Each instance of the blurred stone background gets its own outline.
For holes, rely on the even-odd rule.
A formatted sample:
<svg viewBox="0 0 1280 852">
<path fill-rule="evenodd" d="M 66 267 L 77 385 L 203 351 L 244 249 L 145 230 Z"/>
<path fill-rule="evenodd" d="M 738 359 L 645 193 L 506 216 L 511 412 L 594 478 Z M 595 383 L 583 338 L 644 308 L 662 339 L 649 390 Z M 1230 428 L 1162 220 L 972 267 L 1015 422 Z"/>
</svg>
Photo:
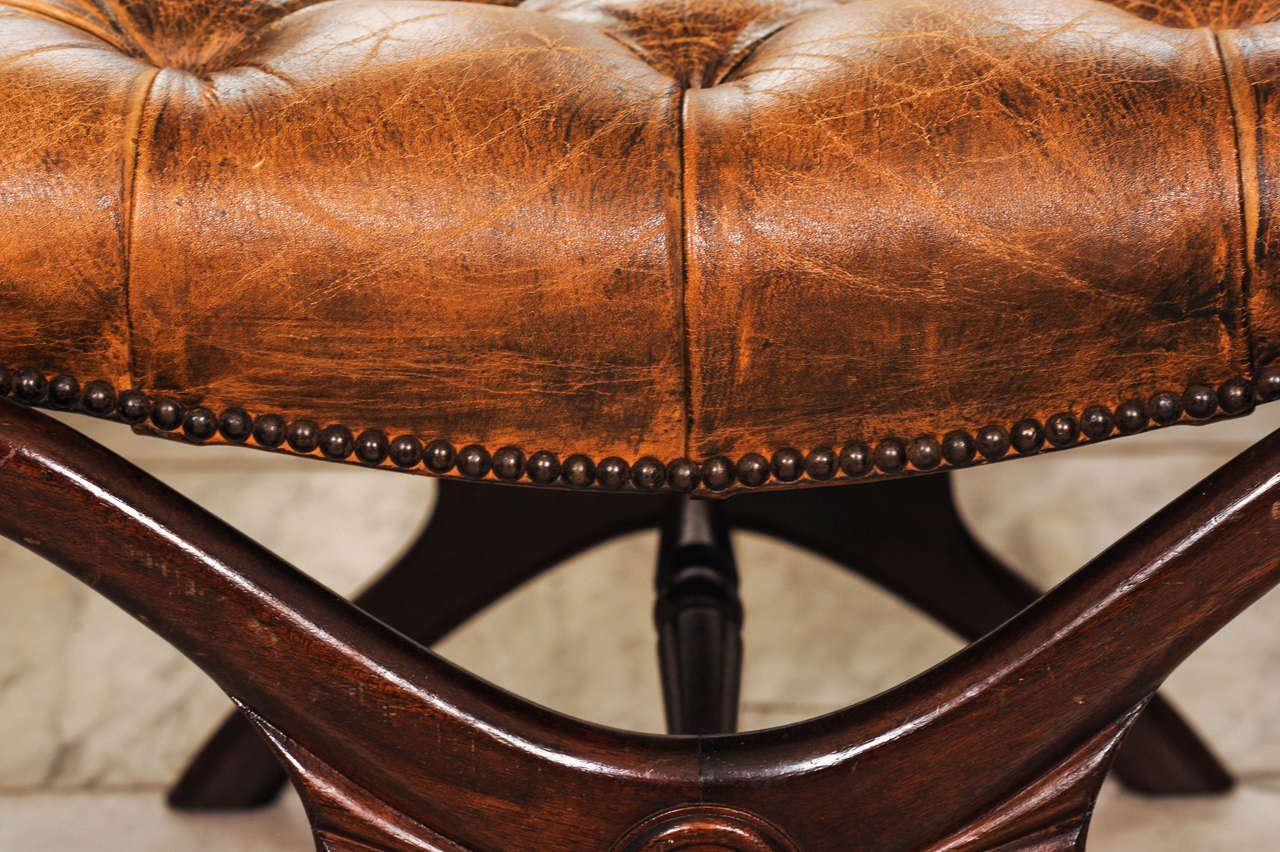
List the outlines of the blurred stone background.
<svg viewBox="0 0 1280 852">
<path fill-rule="evenodd" d="M 162 790 L 227 709 L 226 699 L 202 674 L 151 633 L 62 572 L 6 541 L 0 545 L 0 850 L 291 851 L 313 849 L 299 803 L 291 793 L 264 811 L 226 816 L 176 815 L 163 808 Z M 569 714 L 620 727 L 658 732 L 662 718 L 650 615 L 656 531 L 623 537 L 577 558 L 500 602 L 437 647 L 440 654 L 508 689 Z M 754 728 L 786 723 L 858 701 L 927 668 L 961 646 L 953 637 L 902 603 L 820 559 L 764 537 L 740 533 L 735 539 L 747 614 L 742 726 Z M 978 535 L 994 552 L 1042 585 L 1058 581 L 1225 460 L 1280 425 L 1280 404 L 1241 420 L 1194 428 L 1175 428 L 1042 457 L 963 471 L 954 476 L 962 511 Z M 353 593 L 408 543 L 431 510 L 435 490 L 431 480 L 246 451 L 139 439 L 122 426 L 67 415 L 66 421 L 113 448 L 341 593 Z M 1108 785 L 1094 820 L 1091 850 L 1263 850 L 1280 848 L 1280 636 L 1280 594 L 1270 594 L 1197 652 L 1170 680 L 1167 691 L 1242 780 L 1227 796 L 1148 800 Z"/>
</svg>

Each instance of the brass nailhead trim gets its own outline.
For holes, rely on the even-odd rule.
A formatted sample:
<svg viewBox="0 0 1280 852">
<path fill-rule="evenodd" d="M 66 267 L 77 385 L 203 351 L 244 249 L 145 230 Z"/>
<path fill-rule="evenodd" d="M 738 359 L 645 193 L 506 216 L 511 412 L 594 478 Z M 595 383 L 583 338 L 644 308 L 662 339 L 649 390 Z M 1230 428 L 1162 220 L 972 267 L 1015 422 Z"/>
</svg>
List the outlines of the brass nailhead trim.
<svg viewBox="0 0 1280 852">
<path fill-rule="evenodd" d="M 83 384 L 68 374 L 49 377 L 35 368 L 0 369 L 0 397 L 11 396 L 24 404 L 85 414 L 180 435 L 191 443 L 204 443 L 219 434 L 228 442 L 312 454 L 318 452 L 332 461 L 353 458 L 366 465 L 424 470 L 436 476 L 456 472 L 467 479 L 494 479 L 609 490 L 725 491 L 736 483 L 750 489 L 771 483 L 861 478 L 878 471 L 883 474 L 965 467 L 981 460 L 995 461 L 1011 454 L 1027 455 L 1144 430 L 1150 427 L 1247 413 L 1258 403 L 1280 399 L 1280 365 L 1261 369 L 1256 383 L 1239 376 L 1214 387 L 1194 383 L 1180 394 L 1161 390 L 1148 398 L 1125 401 L 1113 410 L 1101 405 L 1088 406 L 1078 415 L 1060 411 L 1043 423 L 1027 417 L 1008 427 L 992 423 L 971 434 L 963 429 L 947 432 L 941 439 L 925 434 L 910 440 L 887 436 L 874 445 L 852 440 L 838 451 L 827 444 L 803 453 L 793 447 L 780 448 L 770 458 L 750 452 L 735 460 L 719 454 L 699 464 L 684 457 L 665 462 L 648 455 L 629 463 L 616 455 L 598 461 L 578 452 L 562 460 L 544 449 L 527 456 L 519 447 L 505 446 L 493 452 L 474 443 L 459 450 L 443 438 L 424 445 L 418 437 L 408 434 L 390 438 L 382 430 L 368 429 L 357 435 L 340 423 L 322 427 L 308 418 L 289 422 L 277 414 L 251 415 L 240 407 L 229 408 L 220 415 L 203 406 L 188 407 L 170 396 L 153 399 L 137 389 L 118 391 L 108 382 L 97 380 Z"/>
</svg>

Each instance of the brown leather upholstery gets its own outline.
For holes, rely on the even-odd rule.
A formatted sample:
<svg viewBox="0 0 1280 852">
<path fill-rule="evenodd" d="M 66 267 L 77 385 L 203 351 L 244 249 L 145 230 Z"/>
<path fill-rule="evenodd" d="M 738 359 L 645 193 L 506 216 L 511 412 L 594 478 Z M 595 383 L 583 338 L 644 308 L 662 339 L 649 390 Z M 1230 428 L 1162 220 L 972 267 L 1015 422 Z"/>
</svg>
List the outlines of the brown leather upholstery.
<svg viewBox="0 0 1280 852">
<path fill-rule="evenodd" d="M 517 8 L 436 0 L 0 0 L 0 365 L 97 380 L 198 406 L 476 446 L 638 460 L 748 458 L 737 479 L 760 482 L 757 454 L 847 447 L 846 472 L 866 470 L 865 441 L 884 473 L 965 461 L 977 442 L 986 459 L 1040 448 L 1045 425 L 1053 446 L 1074 444 L 1102 406 L 1117 430 L 1236 413 L 1279 392 L 1280 265 L 1274 209 L 1280 178 L 1280 24 L 1280 1 L 1256 0 L 527 0 Z M 718 489 L 733 470 L 703 470 Z M 803 481 L 824 476 L 821 452 Z M 665 478 L 648 463 L 641 486 Z M 791 479 L 787 458 L 770 472 Z"/>
</svg>

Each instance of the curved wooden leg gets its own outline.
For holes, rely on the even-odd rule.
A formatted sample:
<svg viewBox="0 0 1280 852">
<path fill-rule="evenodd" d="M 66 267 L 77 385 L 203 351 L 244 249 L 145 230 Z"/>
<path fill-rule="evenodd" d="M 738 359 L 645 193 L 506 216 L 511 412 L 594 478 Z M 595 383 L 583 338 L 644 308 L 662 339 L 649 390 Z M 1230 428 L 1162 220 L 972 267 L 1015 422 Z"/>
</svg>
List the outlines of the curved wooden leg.
<svg viewBox="0 0 1280 852">
<path fill-rule="evenodd" d="M 639 494 L 620 500 L 604 494 L 489 487 L 481 484 L 440 480 L 436 508 L 417 538 L 398 560 L 356 598 L 355 605 L 425 646 L 436 642 L 491 603 L 537 575 L 580 552 L 624 533 L 656 525 L 664 510 L 661 498 Z M 198 752 L 168 794 L 169 805 L 182 810 L 218 810 L 261 806 L 271 803 L 288 779 L 280 762 L 243 714 L 230 715 Z"/>
<path fill-rule="evenodd" d="M 895 480 L 879 484 L 874 489 L 848 488 L 747 495 L 729 501 L 731 522 L 808 548 L 879 584 L 970 641 L 980 638 L 1035 601 L 1042 592 L 998 561 L 971 535 L 955 505 L 948 473 Z M 1158 694 L 1136 721 L 1113 763 L 1117 775 L 1129 789 L 1157 795 L 1202 794 L 1228 791 L 1234 784 L 1233 778 L 1185 720 Z"/>
<path fill-rule="evenodd" d="M 853 849 L 1080 849 L 1102 772 L 1124 732 L 1170 670 L 1205 639 L 1280 580 L 1280 432 L 1276 432 L 1211 475 L 1031 606 L 932 670 L 859 706 L 782 730 L 705 741 L 704 792 L 710 800 L 728 800 L 764 815 L 820 812 L 830 821 L 791 833 L 800 848 L 829 849 L 836 824 Z M 961 801 L 980 814 L 940 827 L 961 810 Z"/>
<path fill-rule="evenodd" d="M 663 738 L 605 729 L 540 709 L 463 672 L 323 588 L 166 487 L 76 433 L 31 411 L 0 401 L 0 533 L 58 564 L 130 612 L 201 666 L 242 708 L 286 762 L 304 799 L 321 850 L 603 850 L 645 852 L 682 845 L 768 852 L 845 850 L 1080 849 L 1102 771 L 1131 720 L 1169 672 L 1212 633 L 1280 580 L 1280 431 L 1211 476 L 1013 619 L 930 671 L 869 701 L 796 726 L 744 734 Z"/>
<path fill-rule="evenodd" d="M 711 501 L 678 497 L 671 499 L 663 525 L 656 585 L 655 624 L 659 635 L 658 647 L 668 731 L 673 734 L 704 734 L 734 732 L 737 728 L 742 652 L 742 607 L 738 592 L 738 577 L 721 504 Z"/>
<path fill-rule="evenodd" d="M 146 624 L 208 673 L 272 742 L 301 790 L 321 848 L 413 850 L 607 848 L 627 827 L 669 802 L 696 798 L 697 741 L 616 732 L 565 718 L 522 701 L 462 671 L 326 589 L 171 489 L 68 427 L 7 400 L 0 400 L 0 533 L 67 570 Z"/>
</svg>

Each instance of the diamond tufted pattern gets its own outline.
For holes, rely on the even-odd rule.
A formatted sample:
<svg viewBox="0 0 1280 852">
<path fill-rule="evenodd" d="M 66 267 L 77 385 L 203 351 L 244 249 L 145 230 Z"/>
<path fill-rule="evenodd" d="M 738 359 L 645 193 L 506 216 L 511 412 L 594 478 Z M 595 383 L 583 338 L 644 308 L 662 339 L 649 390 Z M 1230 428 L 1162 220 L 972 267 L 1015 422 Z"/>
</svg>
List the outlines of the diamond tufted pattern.
<svg viewBox="0 0 1280 852">
<path fill-rule="evenodd" d="M 0 0 L 0 357 L 0 363 L 107 381 L 196 404 L 480 445 L 624 459 L 729 456 L 947 434 L 1149 398 L 1154 393 L 1257 376 L 1280 355 L 1274 186 L 1280 185 L 1280 1 L 1261 0 L 532 0 L 516 5 L 416 0 Z"/>
</svg>

